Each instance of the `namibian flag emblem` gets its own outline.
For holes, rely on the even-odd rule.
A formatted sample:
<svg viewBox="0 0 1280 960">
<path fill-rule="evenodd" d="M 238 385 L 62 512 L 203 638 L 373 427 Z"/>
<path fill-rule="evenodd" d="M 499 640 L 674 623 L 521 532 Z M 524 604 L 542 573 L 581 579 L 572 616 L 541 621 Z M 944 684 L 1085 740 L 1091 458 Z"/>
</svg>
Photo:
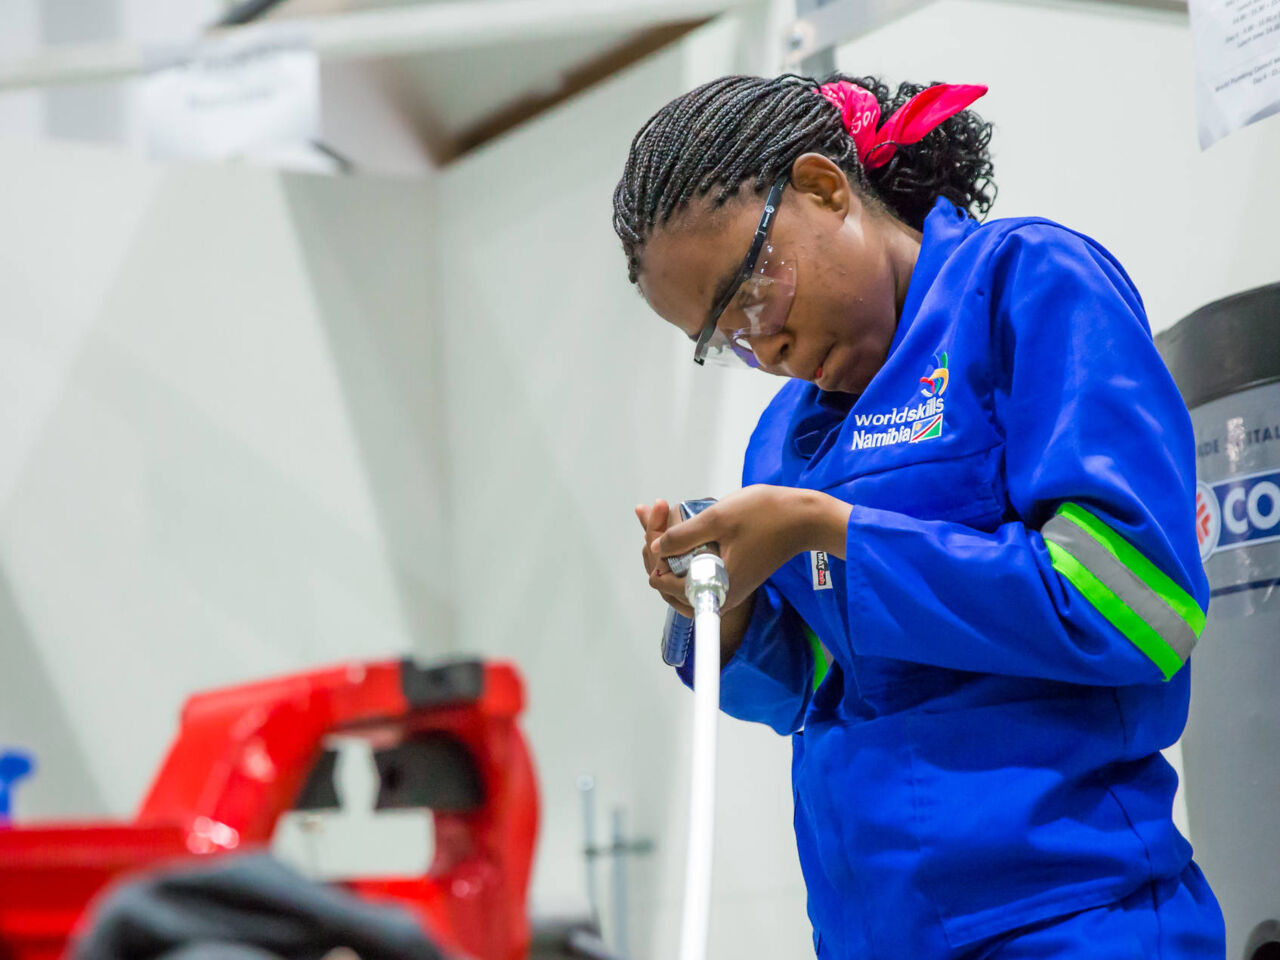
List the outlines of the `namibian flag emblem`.
<svg viewBox="0 0 1280 960">
<path fill-rule="evenodd" d="M 918 422 L 912 425 L 912 431 L 909 442 L 913 443 L 929 439 L 940 437 L 942 432 L 943 412 Z"/>
</svg>

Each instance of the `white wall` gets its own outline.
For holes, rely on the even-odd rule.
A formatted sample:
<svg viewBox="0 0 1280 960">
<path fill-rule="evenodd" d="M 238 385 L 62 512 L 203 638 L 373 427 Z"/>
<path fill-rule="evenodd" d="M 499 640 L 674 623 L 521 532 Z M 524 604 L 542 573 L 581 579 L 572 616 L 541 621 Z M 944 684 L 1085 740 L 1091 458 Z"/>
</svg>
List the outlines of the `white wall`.
<svg viewBox="0 0 1280 960">
<path fill-rule="evenodd" d="M 179 702 L 193 690 L 353 656 L 439 653 L 452 621 L 439 548 L 447 503 L 442 483 L 429 319 L 431 202 L 423 186 L 285 176 L 240 168 L 155 167 L 110 150 L 10 143 L 0 147 L 0 285 L 6 299 L 0 318 L 0 628 L 0 740 L 34 747 L 41 772 L 18 796 L 20 814 L 125 813 L 134 807 L 173 731 Z"/>
</svg>

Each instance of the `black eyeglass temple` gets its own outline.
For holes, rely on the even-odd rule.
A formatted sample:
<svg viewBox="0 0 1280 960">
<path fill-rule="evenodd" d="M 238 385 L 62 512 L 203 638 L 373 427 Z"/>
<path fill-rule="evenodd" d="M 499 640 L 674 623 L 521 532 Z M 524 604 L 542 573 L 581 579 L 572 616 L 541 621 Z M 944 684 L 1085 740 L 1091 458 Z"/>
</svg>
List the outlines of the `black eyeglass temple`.
<svg viewBox="0 0 1280 960">
<path fill-rule="evenodd" d="M 699 365 L 705 365 L 705 349 L 721 316 L 742 284 L 753 272 L 771 225 L 783 190 L 789 181 L 790 170 L 788 166 L 774 182 L 766 198 L 766 203 L 747 255 L 734 282 L 720 299 L 699 335 L 695 349 L 695 362 Z"/>
</svg>

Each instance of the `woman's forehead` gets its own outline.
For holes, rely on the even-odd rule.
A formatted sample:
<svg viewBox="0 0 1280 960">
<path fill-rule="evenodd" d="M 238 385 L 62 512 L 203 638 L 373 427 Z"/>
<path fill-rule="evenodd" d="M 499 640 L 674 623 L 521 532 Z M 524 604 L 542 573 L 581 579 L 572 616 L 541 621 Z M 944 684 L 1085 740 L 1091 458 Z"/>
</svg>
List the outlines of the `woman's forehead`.
<svg viewBox="0 0 1280 960">
<path fill-rule="evenodd" d="M 749 248 L 755 224 L 747 205 L 731 202 L 713 210 L 685 210 L 654 231 L 645 243 L 638 284 L 647 302 L 661 316 L 687 332 L 696 332 L 702 325 L 711 306 L 714 292 L 724 278 L 736 272 Z"/>
</svg>

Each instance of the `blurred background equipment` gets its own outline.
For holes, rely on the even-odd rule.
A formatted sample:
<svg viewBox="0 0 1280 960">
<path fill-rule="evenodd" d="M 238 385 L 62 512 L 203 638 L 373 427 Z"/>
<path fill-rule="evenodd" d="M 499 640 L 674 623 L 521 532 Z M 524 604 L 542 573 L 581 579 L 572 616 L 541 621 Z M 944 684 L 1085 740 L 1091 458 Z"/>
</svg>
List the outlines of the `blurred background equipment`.
<svg viewBox="0 0 1280 960">
<path fill-rule="evenodd" d="M 0 750 L 0 826 L 5 825 L 9 819 L 12 802 L 12 793 L 17 783 L 31 774 L 35 766 L 33 758 L 28 752 L 20 750 Z"/>
<path fill-rule="evenodd" d="M 425 668 L 407 660 L 349 664 L 198 694 L 187 701 L 178 732 L 135 817 L 130 821 L 27 823 L 0 831 L 0 951 L 13 960 L 53 960 L 60 957 L 89 902 L 109 881 L 178 859 L 266 849 L 282 814 L 292 809 L 323 810 L 341 805 L 333 780 L 334 756 L 325 743 L 333 735 L 359 736 L 372 746 L 379 774 L 378 809 L 428 809 L 434 821 L 434 852 L 415 875 L 346 877 L 342 887 L 358 896 L 401 905 L 415 916 L 436 945 L 482 960 L 518 960 L 527 955 L 530 939 L 526 900 L 537 826 L 537 793 L 531 759 L 516 721 L 524 707 L 522 680 L 510 664 L 466 661 Z"/>
<path fill-rule="evenodd" d="M 609 843 L 598 843 L 596 834 L 595 781 L 591 775 L 581 775 L 577 782 L 582 799 L 583 815 L 583 854 L 590 922 L 596 927 L 600 926 L 602 912 L 600 908 L 596 866 L 598 859 L 611 865 L 610 876 L 612 899 L 610 950 L 620 958 L 633 956 L 629 936 L 630 909 L 628 894 L 629 859 L 652 854 L 654 847 L 652 839 L 628 837 L 625 828 L 625 810 L 620 806 L 613 807 L 611 819 L 611 838 Z"/>
<path fill-rule="evenodd" d="M 1197 447 L 1197 531 L 1212 593 L 1207 624 L 1194 658 L 1190 719 L 1182 740 L 1186 777 L 1187 810 L 1196 857 L 1220 901 L 1227 924 L 1227 960 L 1272 960 L 1280 955 L 1280 767 L 1280 699 L 1275 688 L 1280 672 L 1280 283 L 1225 297 L 1197 310 L 1157 337 L 1159 345 L 1191 411 Z"/>
</svg>

